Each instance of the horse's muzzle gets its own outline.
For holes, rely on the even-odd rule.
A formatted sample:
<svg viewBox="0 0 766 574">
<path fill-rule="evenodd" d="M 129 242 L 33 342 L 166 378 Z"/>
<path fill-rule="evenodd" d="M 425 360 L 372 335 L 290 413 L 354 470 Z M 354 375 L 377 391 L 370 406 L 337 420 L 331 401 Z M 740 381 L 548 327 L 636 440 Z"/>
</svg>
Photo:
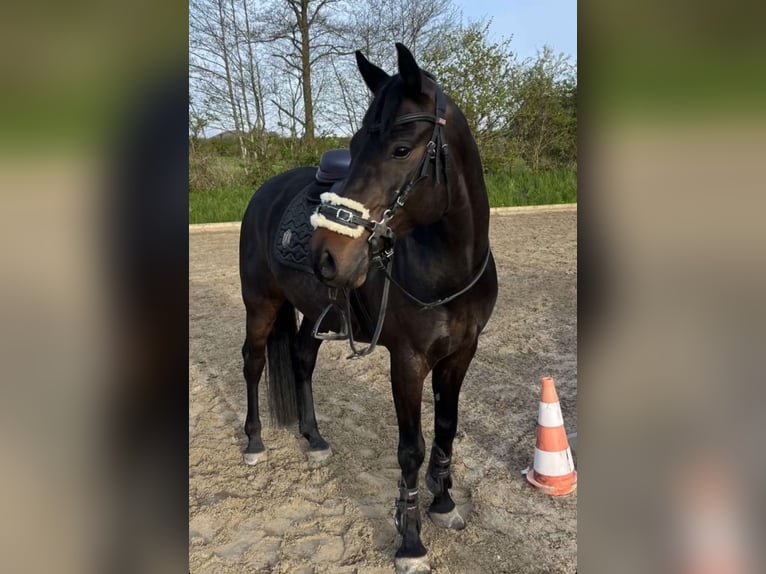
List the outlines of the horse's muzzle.
<svg viewBox="0 0 766 574">
<path fill-rule="evenodd" d="M 364 238 L 350 238 L 322 229 L 316 229 L 311 243 L 313 268 L 318 279 L 328 286 L 336 288 L 356 288 L 364 284 L 369 266 L 369 257 L 368 244 Z"/>
</svg>

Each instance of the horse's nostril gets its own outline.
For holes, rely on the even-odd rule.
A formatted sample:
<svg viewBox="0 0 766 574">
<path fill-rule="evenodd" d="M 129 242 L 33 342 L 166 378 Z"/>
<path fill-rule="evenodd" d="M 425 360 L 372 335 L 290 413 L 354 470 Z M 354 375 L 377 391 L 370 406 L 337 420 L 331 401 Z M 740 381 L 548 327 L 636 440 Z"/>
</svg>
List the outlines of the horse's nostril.
<svg viewBox="0 0 766 574">
<path fill-rule="evenodd" d="M 319 270 L 322 278 L 326 280 L 332 280 L 337 274 L 337 268 L 333 256 L 329 251 L 325 249 L 320 256 L 319 265 Z"/>
</svg>

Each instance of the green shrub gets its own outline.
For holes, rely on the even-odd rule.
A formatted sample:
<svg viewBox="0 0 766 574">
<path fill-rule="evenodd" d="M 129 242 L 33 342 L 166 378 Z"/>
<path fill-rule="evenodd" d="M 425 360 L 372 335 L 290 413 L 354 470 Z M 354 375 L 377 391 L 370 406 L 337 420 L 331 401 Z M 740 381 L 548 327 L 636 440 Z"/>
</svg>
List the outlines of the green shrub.
<svg viewBox="0 0 766 574">
<path fill-rule="evenodd" d="M 248 183 L 248 175 L 239 159 L 225 156 L 218 156 L 199 154 L 189 154 L 189 192 L 207 192 L 244 185 Z"/>
<path fill-rule="evenodd" d="M 252 194 L 267 180 L 294 167 L 309 165 L 317 166 L 323 151 L 349 146 L 348 138 L 329 137 L 316 139 L 312 148 L 306 148 L 299 139 L 283 138 L 268 133 L 260 144 L 265 151 L 244 165 L 234 138 L 220 140 L 202 140 L 196 151 L 189 158 L 190 223 L 198 223 L 240 220 Z M 569 168 L 543 161 L 540 171 L 531 171 L 516 152 L 513 142 L 507 139 L 497 138 L 486 142 L 482 157 L 488 196 L 492 207 L 569 203 L 577 201 L 577 171 L 575 165 Z"/>
<path fill-rule="evenodd" d="M 521 170 L 512 174 L 504 173 L 491 173 L 484 176 L 491 207 L 556 204 L 560 203 L 575 203 L 577 199 L 577 173 L 575 169 L 561 169 L 542 172 L 533 172 L 526 170 Z M 213 191 L 190 194 L 190 223 L 202 223 L 241 220 L 248 202 L 257 189 L 258 185 L 241 185 L 221 188 Z"/>
<path fill-rule="evenodd" d="M 577 170 L 572 168 L 568 169 L 559 168 L 551 170 L 535 172 L 528 170 L 520 170 L 510 173 L 504 172 L 485 174 L 485 180 L 490 203 L 492 207 L 510 206 L 541 205 L 567 203 L 575 203 L 577 199 Z"/>
</svg>

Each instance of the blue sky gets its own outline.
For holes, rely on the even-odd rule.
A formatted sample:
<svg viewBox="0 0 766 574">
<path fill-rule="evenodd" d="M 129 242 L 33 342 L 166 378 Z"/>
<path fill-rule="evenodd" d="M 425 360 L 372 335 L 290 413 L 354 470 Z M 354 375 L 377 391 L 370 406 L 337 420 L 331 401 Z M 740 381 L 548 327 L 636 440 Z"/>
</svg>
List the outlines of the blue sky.
<svg viewBox="0 0 766 574">
<path fill-rule="evenodd" d="M 535 55 L 538 50 L 548 43 L 557 53 L 562 52 L 571 56 L 574 63 L 577 58 L 577 0 L 453 0 L 462 11 L 465 18 L 474 20 L 485 17 L 493 18 L 490 30 L 492 41 L 512 37 L 511 49 L 522 58 Z"/>
</svg>

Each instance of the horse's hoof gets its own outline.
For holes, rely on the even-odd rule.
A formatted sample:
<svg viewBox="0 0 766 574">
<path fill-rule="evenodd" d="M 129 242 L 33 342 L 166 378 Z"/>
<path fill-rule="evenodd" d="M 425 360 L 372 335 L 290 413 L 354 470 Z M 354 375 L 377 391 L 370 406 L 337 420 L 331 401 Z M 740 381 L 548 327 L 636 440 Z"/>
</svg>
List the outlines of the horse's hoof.
<svg viewBox="0 0 766 574">
<path fill-rule="evenodd" d="M 430 574 L 431 572 L 430 564 L 426 556 L 420 557 L 403 557 L 395 559 L 395 570 L 396 574 Z"/>
<path fill-rule="evenodd" d="M 307 460 L 311 462 L 322 462 L 328 459 L 333 454 L 332 450 L 329 446 L 325 449 L 317 450 L 307 450 L 306 452 Z"/>
<path fill-rule="evenodd" d="M 245 452 L 243 455 L 243 460 L 246 465 L 252 466 L 267 459 L 267 451 L 265 450 L 259 452 L 253 453 L 249 453 Z"/>
<path fill-rule="evenodd" d="M 466 525 L 465 521 L 458 511 L 456 506 L 455 508 L 448 512 L 444 513 L 427 512 L 432 522 L 439 527 L 460 530 L 464 529 Z"/>
</svg>

